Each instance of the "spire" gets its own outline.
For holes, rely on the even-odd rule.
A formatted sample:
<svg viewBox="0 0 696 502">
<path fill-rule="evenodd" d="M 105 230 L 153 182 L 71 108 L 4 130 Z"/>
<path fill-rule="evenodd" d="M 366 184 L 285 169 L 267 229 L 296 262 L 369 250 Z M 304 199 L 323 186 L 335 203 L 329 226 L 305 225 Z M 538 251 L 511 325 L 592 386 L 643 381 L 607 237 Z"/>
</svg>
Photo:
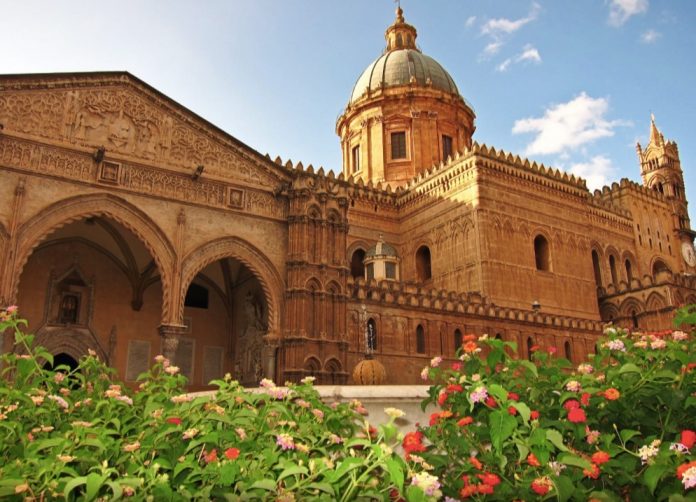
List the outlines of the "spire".
<svg viewBox="0 0 696 502">
<path fill-rule="evenodd" d="M 650 139 L 649 144 L 657 145 L 661 145 L 664 141 L 662 135 L 658 129 L 655 123 L 655 117 L 653 113 L 651 113 Z"/>
<path fill-rule="evenodd" d="M 415 44 L 417 33 L 415 27 L 406 23 L 403 14 L 403 10 L 399 4 L 396 10 L 396 18 L 393 24 L 386 29 L 385 37 L 387 44 L 386 50 L 389 51 L 405 49 L 409 49 L 418 50 Z"/>
</svg>

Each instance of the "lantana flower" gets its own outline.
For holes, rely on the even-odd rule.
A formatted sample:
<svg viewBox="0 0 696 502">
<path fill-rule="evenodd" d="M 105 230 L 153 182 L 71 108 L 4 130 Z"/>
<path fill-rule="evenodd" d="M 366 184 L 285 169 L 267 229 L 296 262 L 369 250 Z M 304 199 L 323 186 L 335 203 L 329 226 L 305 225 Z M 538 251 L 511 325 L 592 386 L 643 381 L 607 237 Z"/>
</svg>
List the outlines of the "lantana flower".
<svg viewBox="0 0 696 502">
<path fill-rule="evenodd" d="M 472 403 L 483 402 L 488 397 L 488 393 L 486 387 L 480 386 L 475 389 L 469 396 Z"/>
<path fill-rule="evenodd" d="M 282 450 L 286 450 L 295 449 L 295 444 L 293 439 L 291 435 L 284 433 L 276 435 L 276 444 L 281 447 Z"/>
<path fill-rule="evenodd" d="M 659 452 L 659 447 L 661 444 L 661 440 L 657 439 L 653 441 L 648 445 L 643 445 L 638 451 L 638 456 L 641 458 L 642 464 L 651 464 L 653 459 Z"/>
<path fill-rule="evenodd" d="M 440 483 L 437 477 L 425 472 L 419 472 L 414 475 L 411 480 L 411 485 L 419 488 L 429 497 L 434 497 L 438 498 L 441 496 Z"/>
</svg>

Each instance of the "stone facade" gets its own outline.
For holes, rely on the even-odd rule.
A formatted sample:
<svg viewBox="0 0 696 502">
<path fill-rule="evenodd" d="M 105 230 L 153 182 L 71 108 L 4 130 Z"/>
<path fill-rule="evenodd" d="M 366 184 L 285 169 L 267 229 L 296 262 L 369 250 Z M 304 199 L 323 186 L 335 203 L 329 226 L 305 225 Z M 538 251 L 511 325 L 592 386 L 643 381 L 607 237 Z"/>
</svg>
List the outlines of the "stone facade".
<svg viewBox="0 0 696 502">
<path fill-rule="evenodd" d="M 92 348 L 130 382 L 161 352 L 172 358 L 196 389 L 228 372 L 250 386 L 265 376 L 281 382 L 315 374 L 321 383 L 350 384 L 352 371 L 368 350 L 386 367 L 386 383 L 417 383 L 423 365 L 436 354 L 452 359 L 463 334 L 487 334 L 517 343 L 519 355 L 526 358 L 533 345 L 552 346 L 576 362 L 592 351 L 604 321 L 651 329 L 667 328 L 674 308 L 696 301 L 696 264 L 677 145 L 663 137 L 652 120 L 650 145 L 638 148 L 642 185 L 625 179 L 591 194 L 582 179 L 472 141 L 475 114 L 437 65 L 402 80 L 387 80 L 354 96 L 337 124 L 345 160 L 342 174 L 268 159 L 126 72 L 0 76 L 0 304 L 18 303 L 41 343 L 69 363 Z M 382 70 L 400 71 L 399 60 L 419 66 L 415 41 L 416 31 L 399 14 L 386 35 L 392 63 L 385 62 Z M 379 240 L 389 252 L 373 252 Z M 3 350 L 13 349 L 8 336 Z"/>
</svg>

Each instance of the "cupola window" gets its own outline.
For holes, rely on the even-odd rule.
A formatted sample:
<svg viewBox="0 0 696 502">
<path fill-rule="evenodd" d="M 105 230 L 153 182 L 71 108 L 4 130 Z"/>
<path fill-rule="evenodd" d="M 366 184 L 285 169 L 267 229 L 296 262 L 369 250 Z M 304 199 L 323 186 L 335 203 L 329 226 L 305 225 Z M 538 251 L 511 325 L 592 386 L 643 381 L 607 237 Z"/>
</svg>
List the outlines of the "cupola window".
<svg viewBox="0 0 696 502">
<path fill-rule="evenodd" d="M 442 150 L 443 154 L 442 157 L 443 161 L 446 161 L 452 154 L 452 137 L 443 134 L 442 139 Z"/>
<path fill-rule="evenodd" d="M 358 172 L 361 170 L 360 159 L 360 147 L 361 146 L 357 145 L 352 148 L 352 164 L 353 172 Z"/>
<path fill-rule="evenodd" d="M 406 140 L 406 134 L 404 130 L 399 132 L 391 132 L 391 160 L 403 159 L 407 159 Z"/>
</svg>

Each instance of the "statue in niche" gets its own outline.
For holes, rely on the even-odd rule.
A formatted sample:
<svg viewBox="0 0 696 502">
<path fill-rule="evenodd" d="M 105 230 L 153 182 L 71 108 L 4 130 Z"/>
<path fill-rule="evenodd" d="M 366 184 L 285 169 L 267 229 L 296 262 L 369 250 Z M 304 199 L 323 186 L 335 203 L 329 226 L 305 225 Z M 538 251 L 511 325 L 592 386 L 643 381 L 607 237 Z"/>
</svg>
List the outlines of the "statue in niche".
<svg viewBox="0 0 696 502">
<path fill-rule="evenodd" d="M 79 303 L 79 299 L 77 295 L 71 294 L 65 294 L 61 300 L 59 322 L 66 324 L 76 324 L 78 319 Z"/>
<path fill-rule="evenodd" d="M 256 300 L 250 290 L 246 296 L 244 302 L 244 310 L 246 322 L 245 336 L 254 334 L 265 331 L 265 327 L 263 321 L 263 310 L 261 305 Z"/>
<path fill-rule="evenodd" d="M 239 367 L 241 373 L 235 376 L 245 385 L 257 383 L 263 378 L 263 366 L 262 355 L 263 343 L 262 336 L 267 330 L 266 326 L 263 319 L 263 307 L 251 291 L 248 291 L 243 301 L 242 307 L 243 313 L 243 327 L 236 348 L 237 359 L 235 362 L 235 368 Z"/>
</svg>

